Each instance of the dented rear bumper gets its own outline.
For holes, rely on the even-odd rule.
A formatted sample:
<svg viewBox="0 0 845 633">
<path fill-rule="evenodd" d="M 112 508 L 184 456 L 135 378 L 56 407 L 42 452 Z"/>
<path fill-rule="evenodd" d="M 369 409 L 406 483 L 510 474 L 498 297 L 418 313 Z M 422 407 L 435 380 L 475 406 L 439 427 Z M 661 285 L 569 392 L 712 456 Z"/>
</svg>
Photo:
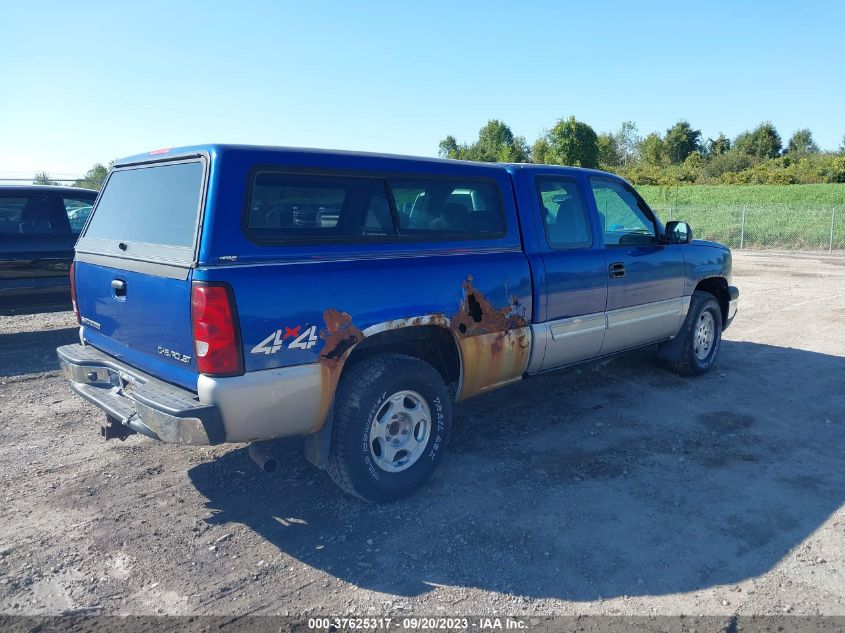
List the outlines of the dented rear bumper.
<svg viewBox="0 0 845 633">
<path fill-rule="evenodd" d="M 217 378 L 199 374 L 197 393 L 163 382 L 120 361 L 89 345 L 74 344 L 57 348 L 61 368 L 73 391 L 138 433 L 169 443 L 204 445 L 228 442 L 245 442 L 308 434 L 322 427 L 326 413 L 324 387 L 327 382 L 320 365 L 312 364 L 246 373 L 240 376 Z"/>
<path fill-rule="evenodd" d="M 223 443 L 226 438 L 221 416 L 217 405 L 201 403 L 197 395 L 185 389 L 160 381 L 129 366 L 88 345 L 72 344 L 56 349 L 62 371 L 73 391 L 94 404 L 121 423 L 134 431 L 155 439 L 171 443 L 202 445 Z"/>
</svg>

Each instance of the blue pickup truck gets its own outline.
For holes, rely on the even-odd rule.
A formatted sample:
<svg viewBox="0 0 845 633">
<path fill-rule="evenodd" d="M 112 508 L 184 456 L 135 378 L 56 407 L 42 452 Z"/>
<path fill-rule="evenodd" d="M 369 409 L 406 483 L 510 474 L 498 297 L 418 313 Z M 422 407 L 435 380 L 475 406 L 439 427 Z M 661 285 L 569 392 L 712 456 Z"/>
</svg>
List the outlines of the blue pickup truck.
<svg viewBox="0 0 845 633">
<path fill-rule="evenodd" d="M 611 174 L 585 169 L 523 164 L 490 164 L 336 151 L 223 145 L 157 150 L 116 162 L 77 244 L 72 279 L 74 305 L 80 325 L 80 343 L 58 348 L 60 363 L 72 389 L 107 413 L 101 432 L 108 439 L 140 433 L 161 441 L 187 444 L 250 443 L 251 456 L 268 471 L 276 465 L 261 442 L 285 436 L 308 436 L 305 454 L 347 492 L 369 500 L 390 501 L 415 491 L 431 474 L 447 446 L 454 403 L 534 375 L 651 344 L 673 369 L 690 376 L 708 371 L 718 356 L 722 332 L 737 313 L 738 290 L 731 285 L 731 252 L 724 245 L 692 239 L 690 227 L 681 221 L 662 224 L 630 184 Z"/>
</svg>

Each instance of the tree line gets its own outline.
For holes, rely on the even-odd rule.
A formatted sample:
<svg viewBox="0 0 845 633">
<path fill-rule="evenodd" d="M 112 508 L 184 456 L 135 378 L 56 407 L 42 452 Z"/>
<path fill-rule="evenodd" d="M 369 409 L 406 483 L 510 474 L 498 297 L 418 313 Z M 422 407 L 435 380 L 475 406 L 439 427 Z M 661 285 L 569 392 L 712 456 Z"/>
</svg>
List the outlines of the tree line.
<svg viewBox="0 0 845 633">
<path fill-rule="evenodd" d="M 439 143 L 439 155 L 448 158 L 486 162 L 515 162 L 564 165 L 601 169 L 619 174 L 635 184 L 653 185 L 700 184 L 776 184 L 845 183 L 845 135 L 837 152 L 822 152 L 808 127 L 795 131 L 785 144 L 774 125 L 767 121 L 731 139 L 722 134 L 707 139 L 686 120 L 680 120 L 661 134 L 655 131 L 642 138 L 635 123 L 626 120 L 616 132 L 596 133 L 591 126 L 570 116 L 559 120 L 530 146 L 523 136 L 515 136 L 508 124 L 496 119 L 489 120 L 480 130 L 475 142 L 459 144 L 454 136 L 449 135 Z M 73 186 L 100 190 L 111 166 L 96 163 L 85 175 L 73 182 Z M 59 184 L 44 171 L 34 176 L 33 184 Z"/>
<path fill-rule="evenodd" d="M 454 136 L 449 135 L 439 143 L 439 155 L 453 159 L 489 162 L 525 162 L 586 167 L 614 172 L 637 184 L 673 185 L 687 183 L 716 184 L 781 184 L 845 182 L 845 135 L 837 152 L 822 152 L 807 127 L 794 132 L 785 144 L 774 125 L 767 121 L 731 139 L 722 134 L 715 138 L 704 139 L 702 133 L 685 120 L 678 121 L 663 134 L 654 131 L 642 138 L 635 123 L 626 120 L 616 132 L 596 133 L 591 126 L 570 116 L 559 120 L 530 146 L 523 136 L 515 136 L 507 124 L 493 118 L 479 130 L 477 141 L 459 144 Z"/>
<path fill-rule="evenodd" d="M 113 164 L 113 160 L 108 166 L 98 163 L 94 164 L 81 178 L 74 180 L 71 186 L 99 190 L 102 188 L 109 170 Z M 33 184 L 40 185 L 59 185 L 60 183 L 56 181 L 46 172 L 41 171 L 35 174 L 33 180 Z"/>
</svg>

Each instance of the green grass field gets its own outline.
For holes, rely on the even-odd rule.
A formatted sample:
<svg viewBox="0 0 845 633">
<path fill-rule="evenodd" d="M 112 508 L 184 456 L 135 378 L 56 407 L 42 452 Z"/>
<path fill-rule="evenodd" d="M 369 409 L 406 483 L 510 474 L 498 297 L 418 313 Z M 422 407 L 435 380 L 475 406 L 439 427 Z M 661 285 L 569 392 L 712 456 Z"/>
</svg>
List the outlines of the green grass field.
<svg viewBox="0 0 845 633">
<path fill-rule="evenodd" d="M 845 251 L 845 184 L 814 184 L 810 185 L 696 185 L 674 187 L 642 186 L 636 188 L 664 222 L 671 219 L 687 221 L 692 227 L 695 237 L 723 242 L 734 248 L 742 245 L 747 248 L 772 248 L 798 250 L 827 250 L 830 246 L 831 223 L 834 208 L 833 250 Z"/>
</svg>

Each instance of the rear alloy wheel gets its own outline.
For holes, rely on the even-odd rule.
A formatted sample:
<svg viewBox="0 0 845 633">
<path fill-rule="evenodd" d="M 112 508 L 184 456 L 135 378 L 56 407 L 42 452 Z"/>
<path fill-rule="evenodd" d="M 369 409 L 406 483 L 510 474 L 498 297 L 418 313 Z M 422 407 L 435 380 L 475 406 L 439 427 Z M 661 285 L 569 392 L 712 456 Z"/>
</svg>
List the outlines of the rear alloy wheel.
<svg viewBox="0 0 845 633">
<path fill-rule="evenodd" d="M 387 472 L 400 472 L 412 466 L 418 461 L 427 445 L 431 429 L 431 413 L 427 403 L 421 395 L 414 391 L 402 390 L 388 397 L 382 407 L 370 420 L 370 455 L 377 466 Z"/>
<path fill-rule="evenodd" d="M 445 449 L 451 424 L 451 394 L 441 375 L 434 367 L 417 358 L 399 354 L 381 354 L 361 360 L 343 374 L 336 394 L 328 471 L 333 480 L 348 493 L 370 501 L 392 501 L 414 493 L 433 472 Z"/>
</svg>

